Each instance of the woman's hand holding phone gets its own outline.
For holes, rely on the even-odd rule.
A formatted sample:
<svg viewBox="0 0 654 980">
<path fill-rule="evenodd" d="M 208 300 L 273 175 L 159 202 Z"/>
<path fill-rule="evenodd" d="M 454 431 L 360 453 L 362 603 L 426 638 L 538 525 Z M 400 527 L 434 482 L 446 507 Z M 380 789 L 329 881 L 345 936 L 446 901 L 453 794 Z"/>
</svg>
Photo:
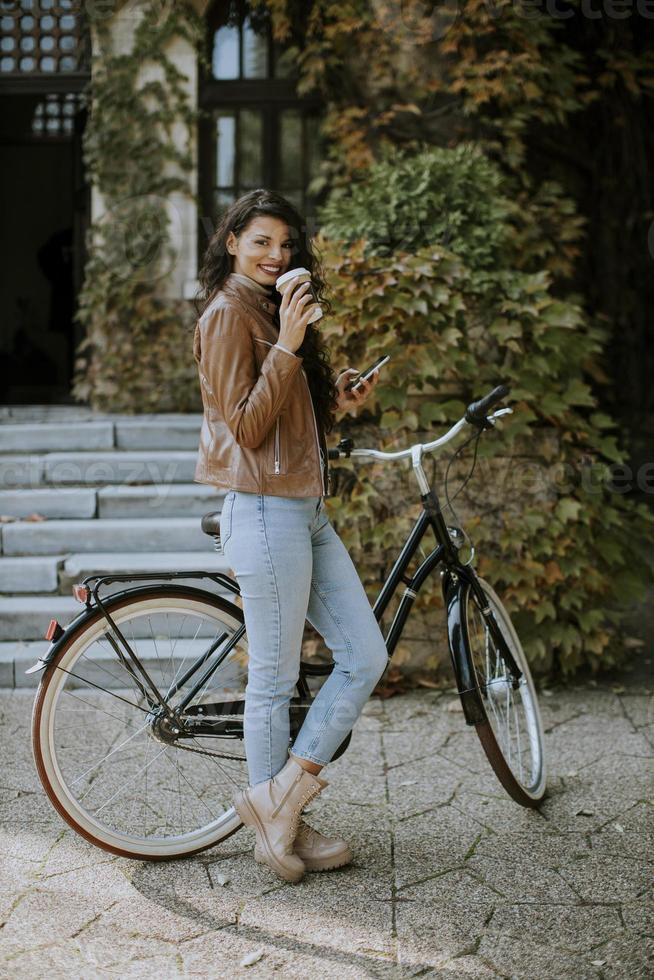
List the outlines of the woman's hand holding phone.
<svg viewBox="0 0 654 980">
<path fill-rule="evenodd" d="M 348 368 L 339 374 L 336 380 L 336 385 L 338 392 L 337 406 L 339 411 L 350 411 L 357 407 L 369 397 L 379 380 L 379 370 L 375 371 L 367 381 L 363 379 L 355 389 L 345 390 L 345 386 L 360 376 L 358 369 Z"/>
<path fill-rule="evenodd" d="M 361 373 L 353 368 L 348 368 L 339 375 L 336 382 L 338 390 L 338 408 L 343 411 L 355 407 L 368 398 L 378 381 L 380 368 L 384 366 L 390 359 L 390 355 L 386 354 L 376 359 L 371 366 Z"/>
<path fill-rule="evenodd" d="M 294 289 L 285 291 L 279 308 L 280 322 L 279 343 L 294 353 L 298 350 L 303 341 L 309 320 L 315 308 L 315 304 L 312 303 L 311 284 L 307 282 L 302 282 Z"/>
</svg>

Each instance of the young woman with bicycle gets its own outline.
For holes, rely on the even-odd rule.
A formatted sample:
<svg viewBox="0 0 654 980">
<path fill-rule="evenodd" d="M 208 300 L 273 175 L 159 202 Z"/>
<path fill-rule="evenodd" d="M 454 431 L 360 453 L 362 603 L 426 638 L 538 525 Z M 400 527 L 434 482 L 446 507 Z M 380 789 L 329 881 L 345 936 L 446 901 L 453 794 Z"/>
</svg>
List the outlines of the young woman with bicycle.
<svg viewBox="0 0 654 980">
<path fill-rule="evenodd" d="M 376 377 L 350 392 L 343 389 L 357 369 L 345 369 L 334 382 L 319 323 L 308 322 L 315 312 L 308 281 L 279 295 L 275 281 L 292 268 L 308 268 L 319 297 L 324 287 L 319 264 L 304 233 L 305 223 L 293 206 L 279 194 L 258 189 L 243 196 L 226 211 L 209 245 L 201 272 L 202 308 L 196 334 L 195 354 L 202 382 L 207 438 L 202 439 L 195 480 L 227 488 L 220 524 L 222 548 L 240 586 L 248 638 L 249 668 L 245 698 L 244 741 L 251 785 L 236 796 L 235 806 L 243 822 L 257 830 L 256 858 L 287 880 L 298 881 L 307 867 L 312 870 L 338 867 L 352 860 L 347 843 L 325 837 L 299 819 L 302 806 L 328 783 L 318 776 L 353 725 L 388 663 L 385 642 L 352 560 L 328 518 L 323 501 L 328 494 L 324 433 L 331 430 L 335 413 L 360 405 L 374 388 Z M 334 668 L 311 707 L 289 753 L 290 705 L 298 680 L 305 619 L 322 635 L 333 656 Z"/>
<path fill-rule="evenodd" d="M 287 880 L 298 880 L 305 868 L 324 869 L 346 864 L 352 855 L 345 841 L 323 837 L 301 821 L 302 808 L 327 784 L 318 771 L 346 750 L 354 722 L 398 644 L 420 591 L 442 592 L 449 650 L 465 724 L 474 728 L 492 768 L 507 793 L 521 806 L 538 807 L 546 792 L 544 740 L 536 691 L 518 634 L 498 594 L 474 569 L 474 549 L 462 526 L 446 524 L 437 490 L 421 463 L 467 433 L 454 456 L 473 443 L 472 475 L 479 439 L 512 409 L 494 407 L 509 394 L 503 384 L 471 404 L 447 432 L 429 441 L 391 450 L 356 447 L 348 437 L 328 450 L 324 439 L 336 410 L 357 409 L 375 382 L 348 398 L 345 388 L 353 368 L 332 379 L 325 348 L 311 320 L 307 287 L 298 286 L 280 301 L 273 287 L 281 270 L 308 269 L 322 305 L 320 268 L 302 234 L 300 216 L 283 198 L 260 190 L 240 199 L 226 214 L 209 247 L 202 275 L 202 309 L 193 342 L 205 407 L 194 479 L 227 489 L 222 509 L 201 515 L 201 529 L 222 545 L 237 582 L 199 552 L 197 568 L 91 574 L 72 588 L 83 609 L 64 628 L 53 618 L 45 634 L 50 644 L 27 673 L 41 672 L 32 718 L 32 744 L 39 777 L 53 806 L 79 835 L 111 853 L 144 860 L 166 860 L 189 856 L 220 844 L 247 823 L 257 830 L 255 857 Z M 329 492 L 327 459 L 410 464 L 422 507 L 371 608 L 347 551 L 329 523 L 322 501 Z M 305 618 L 322 634 L 333 654 L 333 663 L 299 660 Z M 379 625 L 399 589 L 399 601 L 383 638 Z M 447 467 L 444 478 L 445 496 L 452 514 Z"/>
</svg>

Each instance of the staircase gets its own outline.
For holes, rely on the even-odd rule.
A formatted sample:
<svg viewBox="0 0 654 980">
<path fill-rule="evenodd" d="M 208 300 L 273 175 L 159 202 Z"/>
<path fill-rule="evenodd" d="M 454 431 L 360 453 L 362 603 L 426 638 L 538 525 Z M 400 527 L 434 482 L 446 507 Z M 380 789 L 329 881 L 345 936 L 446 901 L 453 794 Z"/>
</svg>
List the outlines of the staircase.
<svg viewBox="0 0 654 980">
<path fill-rule="evenodd" d="M 97 413 L 72 406 L 13 406 L 0 410 L 0 687 L 20 687 L 37 684 L 40 676 L 23 673 L 48 647 L 44 633 L 53 617 L 64 627 L 83 608 L 71 595 L 71 585 L 90 574 L 203 569 L 230 573 L 225 558 L 214 550 L 212 540 L 200 530 L 201 515 L 221 508 L 225 490 L 192 482 L 197 456 L 201 415 L 166 414 L 133 416 Z M 230 594 L 211 582 L 180 579 L 224 595 Z M 122 583 L 107 587 L 112 591 L 124 587 Z"/>
</svg>

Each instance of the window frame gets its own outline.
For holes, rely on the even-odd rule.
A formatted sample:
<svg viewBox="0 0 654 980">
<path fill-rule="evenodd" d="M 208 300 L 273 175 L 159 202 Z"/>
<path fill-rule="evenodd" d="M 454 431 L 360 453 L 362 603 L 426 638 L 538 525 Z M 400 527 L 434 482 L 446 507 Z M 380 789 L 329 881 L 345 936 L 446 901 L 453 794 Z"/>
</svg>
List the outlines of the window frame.
<svg viewBox="0 0 654 980">
<path fill-rule="evenodd" d="M 262 186 L 273 189 L 278 187 L 278 150 L 280 134 L 278 123 L 279 113 L 286 108 L 298 110 L 301 116 L 316 115 L 320 119 L 324 110 L 323 100 L 316 96 L 298 96 L 296 89 L 297 78 L 283 77 L 216 79 L 212 75 L 212 54 L 214 30 L 210 11 L 206 21 L 206 64 L 200 63 L 198 74 L 198 197 L 200 208 L 197 225 L 197 243 L 200 263 L 209 239 L 215 229 L 216 211 L 214 204 L 215 174 L 215 151 L 214 110 L 255 109 L 262 114 L 263 131 L 262 142 Z M 274 69 L 275 44 L 270 28 L 268 33 L 268 67 L 271 74 Z M 237 123 L 235 171 L 237 197 L 248 190 L 239 188 L 239 144 Z M 239 73 L 243 68 L 243 19 L 239 23 Z M 302 163 L 306 173 L 308 158 L 305 123 L 303 123 Z M 307 207 L 306 180 L 301 190 L 303 212 Z M 241 16 L 247 15 L 247 4 L 242 4 Z M 318 204 L 317 198 L 311 203 Z"/>
</svg>

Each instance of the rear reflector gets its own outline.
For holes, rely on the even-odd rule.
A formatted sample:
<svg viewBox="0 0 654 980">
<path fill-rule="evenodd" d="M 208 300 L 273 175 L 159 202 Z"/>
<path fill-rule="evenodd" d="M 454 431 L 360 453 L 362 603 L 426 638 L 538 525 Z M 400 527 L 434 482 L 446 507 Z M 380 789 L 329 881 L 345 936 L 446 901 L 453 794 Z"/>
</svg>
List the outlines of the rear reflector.
<svg viewBox="0 0 654 980">
<path fill-rule="evenodd" d="M 50 622 L 45 634 L 45 638 L 49 641 L 56 640 L 62 635 L 63 631 L 61 627 L 58 623 L 56 619 L 52 619 Z"/>
<path fill-rule="evenodd" d="M 82 603 L 86 603 L 89 597 L 89 591 L 88 587 L 78 584 L 72 585 L 72 592 L 74 597 L 77 601 Z"/>
</svg>

